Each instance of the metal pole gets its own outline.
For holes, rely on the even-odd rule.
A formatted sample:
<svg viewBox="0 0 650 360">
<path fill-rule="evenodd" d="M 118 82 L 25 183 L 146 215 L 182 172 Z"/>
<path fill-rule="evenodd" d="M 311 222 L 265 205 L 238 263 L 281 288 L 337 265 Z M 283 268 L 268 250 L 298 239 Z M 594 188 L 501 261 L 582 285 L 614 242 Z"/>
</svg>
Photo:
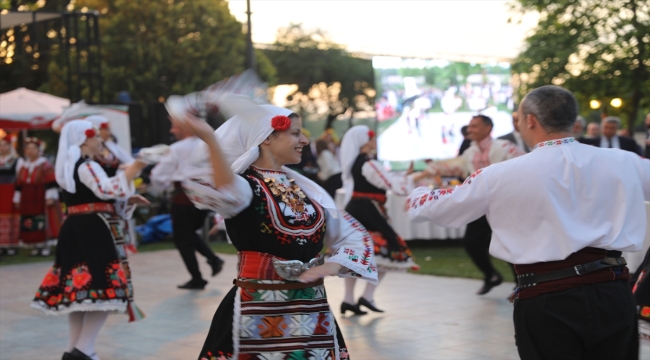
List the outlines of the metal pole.
<svg viewBox="0 0 650 360">
<path fill-rule="evenodd" d="M 104 103 L 104 95 L 103 91 L 104 89 L 102 69 L 101 43 L 100 33 L 99 29 L 100 23 L 100 16 L 98 12 L 95 12 L 94 17 L 94 37 L 96 42 L 97 52 L 96 56 L 99 87 L 99 103 L 102 104 Z"/>
<path fill-rule="evenodd" d="M 249 69 L 255 69 L 255 57 L 253 45 L 252 40 L 252 30 L 251 17 L 250 4 L 250 0 L 247 0 L 247 45 L 246 67 Z"/>
</svg>

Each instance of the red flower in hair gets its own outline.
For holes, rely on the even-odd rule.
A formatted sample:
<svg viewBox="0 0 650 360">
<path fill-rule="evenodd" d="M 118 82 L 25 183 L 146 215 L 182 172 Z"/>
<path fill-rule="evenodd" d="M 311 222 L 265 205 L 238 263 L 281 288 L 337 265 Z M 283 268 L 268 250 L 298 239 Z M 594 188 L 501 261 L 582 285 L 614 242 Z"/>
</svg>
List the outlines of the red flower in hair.
<svg viewBox="0 0 650 360">
<path fill-rule="evenodd" d="M 85 131 L 85 134 L 87 138 L 92 138 L 96 136 L 96 131 L 94 129 L 90 128 Z"/>
<path fill-rule="evenodd" d="M 369 138 L 372 139 L 374 136 L 375 138 L 375 132 L 373 130 L 369 130 L 368 133 Z"/>
<path fill-rule="evenodd" d="M 28 137 L 26 138 L 25 139 L 25 144 L 34 144 L 38 146 L 42 145 L 41 144 L 41 140 L 35 137 Z"/>
<path fill-rule="evenodd" d="M 291 125 L 291 120 L 290 118 L 286 116 L 279 115 L 272 118 L 272 122 L 271 124 L 273 129 L 277 131 L 284 131 L 289 129 Z"/>
<path fill-rule="evenodd" d="M 99 128 L 102 129 L 109 129 L 109 123 L 107 122 L 103 123 L 102 123 Z"/>
</svg>

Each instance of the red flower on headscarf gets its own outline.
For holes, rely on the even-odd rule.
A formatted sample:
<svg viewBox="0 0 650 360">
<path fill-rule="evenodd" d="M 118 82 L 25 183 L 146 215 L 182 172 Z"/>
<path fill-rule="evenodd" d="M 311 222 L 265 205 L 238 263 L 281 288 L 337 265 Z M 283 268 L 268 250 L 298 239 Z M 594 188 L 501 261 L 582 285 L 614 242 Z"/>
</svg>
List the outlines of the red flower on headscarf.
<svg viewBox="0 0 650 360">
<path fill-rule="evenodd" d="M 96 136 L 96 131 L 94 129 L 90 128 L 85 131 L 85 134 L 87 138 L 92 138 Z"/>
<path fill-rule="evenodd" d="M 98 127 L 101 129 L 109 129 L 109 123 L 107 122 L 103 122 L 105 123 L 100 123 L 102 124 Z"/>
<path fill-rule="evenodd" d="M 369 130 L 368 133 L 369 138 L 371 139 L 375 137 L 375 132 L 373 130 Z"/>
<path fill-rule="evenodd" d="M 279 115 L 272 118 L 272 122 L 271 124 L 273 129 L 277 131 L 284 131 L 289 129 L 291 125 L 291 120 L 288 116 Z"/>
</svg>

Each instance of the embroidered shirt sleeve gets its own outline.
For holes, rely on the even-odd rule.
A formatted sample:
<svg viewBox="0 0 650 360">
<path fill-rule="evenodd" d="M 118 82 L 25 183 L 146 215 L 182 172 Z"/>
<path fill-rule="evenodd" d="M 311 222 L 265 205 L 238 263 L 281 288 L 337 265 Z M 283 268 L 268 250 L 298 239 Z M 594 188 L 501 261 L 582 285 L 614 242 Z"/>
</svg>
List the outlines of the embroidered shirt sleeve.
<svg viewBox="0 0 650 360">
<path fill-rule="evenodd" d="M 385 170 L 380 162 L 376 160 L 369 160 L 362 165 L 362 174 L 367 181 L 378 188 L 386 190 L 390 190 L 399 195 L 408 195 L 414 186 L 413 185 L 412 177 L 399 173 L 392 173 Z"/>
<path fill-rule="evenodd" d="M 123 172 L 119 172 L 113 177 L 108 177 L 99 164 L 93 161 L 87 161 L 78 167 L 78 174 L 81 182 L 85 185 L 99 198 L 105 200 L 109 200 L 113 199 L 118 200 L 125 200 L 135 193 L 135 189 L 132 181 L 127 181 Z"/>
<path fill-rule="evenodd" d="M 55 174 L 53 166 L 48 163 L 42 164 L 43 174 L 43 179 L 45 182 L 45 189 L 46 187 L 45 196 L 45 200 L 58 200 L 59 198 L 58 185 L 56 181 Z"/>
<path fill-rule="evenodd" d="M 171 185 L 173 176 L 178 166 L 178 160 L 176 156 L 172 150 L 169 153 L 162 157 L 160 162 L 153 168 L 150 175 L 151 183 L 152 187 L 157 190 L 161 191 L 167 188 Z"/>
<path fill-rule="evenodd" d="M 407 212 L 411 221 L 419 222 L 430 221 L 440 226 L 459 227 L 477 219 L 487 213 L 489 196 L 488 177 L 485 168 L 477 171 L 466 179 L 464 184 L 451 189 L 442 189 L 432 190 L 426 187 L 421 187 L 414 190 L 407 200 Z"/>
<path fill-rule="evenodd" d="M 377 284 L 377 269 L 375 263 L 373 249 L 373 241 L 370 235 L 362 225 L 350 215 L 343 211 L 339 210 L 339 216 L 335 218 L 327 213 L 327 221 L 326 244 L 332 254 L 327 261 L 340 264 L 342 267 L 339 277 L 357 277 L 362 278 L 374 284 Z"/>
<path fill-rule="evenodd" d="M 233 183 L 229 184 L 218 189 L 214 187 L 212 179 L 212 170 L 208 168 L 192 169 L 188 169 L 188 177 L 182 183 L 183 189 L 188 197 L 197 208 L 215 211 L 225 218 L 231 218 L 238 214 L 249 206 L 253 197 L 253 191 L 249 182 L 239 175 L 235 175 Z"/>
</svg>

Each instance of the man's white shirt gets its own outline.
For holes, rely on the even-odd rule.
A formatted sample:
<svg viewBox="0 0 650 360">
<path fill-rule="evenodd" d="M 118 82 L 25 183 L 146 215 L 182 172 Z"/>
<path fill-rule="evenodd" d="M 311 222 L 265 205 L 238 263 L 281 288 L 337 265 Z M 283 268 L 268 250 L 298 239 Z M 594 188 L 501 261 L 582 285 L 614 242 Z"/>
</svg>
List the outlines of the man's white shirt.
<svg viewBox="0 0 650 360">
<path fill-rule="evenodd" d="M 638 251 L 642 248 L 646 227 L 645 200 L 650 202 L 650 161 L 627 151 L 603 149 L 578 143 L 573 137 L 538 144 L 530 154 L 484 168 L 470 176 L 463 185 L 450 190 L 433 190 L 423 187 L 414 190 L 408 201 L 410 219 L 414 221 L 431 221 L 440 226 L 459 227 L 486 215 L 493 231 L 490 252 L 494 256 L 515 264 L 527 264 L 560 260 L 585 247 L 594 247 L 607 250 Z"/>
</svg>

